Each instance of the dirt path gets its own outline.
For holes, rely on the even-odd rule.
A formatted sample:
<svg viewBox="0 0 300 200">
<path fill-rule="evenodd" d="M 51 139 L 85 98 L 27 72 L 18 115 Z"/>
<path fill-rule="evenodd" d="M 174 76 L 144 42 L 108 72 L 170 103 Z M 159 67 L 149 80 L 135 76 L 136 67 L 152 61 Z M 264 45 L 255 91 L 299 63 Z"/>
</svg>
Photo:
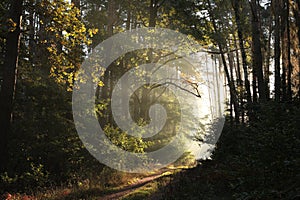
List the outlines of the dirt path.
<svg viewBox="0 0 300 200">
<path fill-rule="evenodd" d="M 131 193 L 136 190 L 150 182 L 162 176 L 160 175 L 155 175 L 140 179 L 139 181 L 133 184 L 119 190 L 115 193 L 104 196 L 99 198 L 99 200 L 115 200 L 120 198 L 130 193 Z"/>
<path fill-rule="evenodd" d="M 148 183 L 163 176 L 163 174 L 172 170 L 167 170 L 163 170 L 158 173 L 142 178 L 136 182 L 119 190 L 112 194 L 109 194 L 101 197 L 100 196 L 98 200 L 117 200 L 126 195 L 133 192 L 134 191 L 142 187 Z"/>
</svg>

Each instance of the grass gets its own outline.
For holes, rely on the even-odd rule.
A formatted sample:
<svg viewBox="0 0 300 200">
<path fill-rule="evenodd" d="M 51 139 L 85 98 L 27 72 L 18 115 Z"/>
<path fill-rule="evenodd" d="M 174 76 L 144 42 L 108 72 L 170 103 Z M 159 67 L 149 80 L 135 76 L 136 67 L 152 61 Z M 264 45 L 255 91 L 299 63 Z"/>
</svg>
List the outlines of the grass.
<svg viewBox="0 0 300 200">
<path fill-rule="evenodd" d="M 158 188 L 157 184 L 158 183 L 154 181 L 154 182 L 149 183 L 145 185 L 131 193 L 126 195 L 121 199 L 124 200 L 136 200 L 145 199 L 149 197 L 152 194 L 156 192 Z"/>
<path fill-rule="evenodd" d="M 139 188 L 128 194 L 123 197 L 122 200 L 128 200 L 155 199 L 157 198 L 156 195 L 160 196 L 159 192 L 160 188 L 166 187 L 173 179 L 173 176 L 181 171 L 181 169 L 175 169 L 177 170 L 167 171 L 161 174 L 159 178 L 155 179 L 152 181 Z"/>
</svg>

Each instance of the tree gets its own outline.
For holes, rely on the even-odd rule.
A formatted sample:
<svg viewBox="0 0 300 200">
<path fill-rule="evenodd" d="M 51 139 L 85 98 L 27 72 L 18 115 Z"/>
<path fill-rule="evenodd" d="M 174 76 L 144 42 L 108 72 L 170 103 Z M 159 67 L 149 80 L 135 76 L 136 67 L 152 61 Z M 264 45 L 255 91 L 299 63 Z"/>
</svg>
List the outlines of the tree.
<svg viewBox="0 0 300 200">
<path fill-rule="evenodd" d="M 259 22 L 259 18 L 257 5 L 256 0 L 252 0 L 248 3 L 250 3 L 252 18 L 252 42 L 253 48 L 252 46 L 253 62 L 253 69 L 255 72 L 257 76 L 258 80 L 258 86 L 259 98 L 261 102 L 265 102 L 266 100 L 266 95 L 263 71 L 263 61 L 261 47 L 261 42 L 260 38 L 261 36 Z"/>
<path fill-rule="evenodd" d="M 244 78 L 247 95 L 247 103 L 250 104 L 251 104 L 252 101 L 251 94 L 250 84 L 248 76 L 248 70 L 246 54 L 244 45 L 243 30 L 241 15 L 240 10 L 241 2 L 238 0 L 234 0 L 232 1 L 232 5 L 234 12 L 235 16 L 235 20 L 237 27 L 237 31 L 239 40 L 239 44 L 242 57 L 242 64 L 244 72 Z"/>
<path fill-rule="evenodd" d="M 293 7 L 293 11 L 296 23 L 296 27 L 298 27 L 297 33 L 298 41 L 298 47 L 300 44 L 300 27 L 299 29 L 300 25 L 300 0 L 296 0 L 296 4 L 294 8 Z M 298 51 L 298 64 L 297 62 L 298 66 L 298 83 L 300 83 L 300 55 L 299 48 L 295 51 Z M 300 87 L 298 87 L 298 98 L 300 98 Z"/>
<path fill-rule="evenodd" d="M 290 2 L 289 0 L 285 0 L 286 8 L 285 20 L 286 20 L 286 40 L 287 44 L 286 45 L 287 63 L 287 100 L 291 101 L 292 99 L 292 78 L 293 68 L 291 58 L 291 35 L 290 12 Z"/>
<path fill-rule="evenodd" d="M 14 98 L 16 86 L 16 81 L 18 66 L 18 62 L 19 48 L 21 31 L 22 9 L 23 0 L 13 0 L 10 5 L 8 23 L 8 29 L 6 45 L 6 50 L 4 63 L 3 70 L 3 81 L 1 86 L 0 97 L 0 111 L 1 109 L 0 118 L 0 135 L 1 139 L 0 146 L 0 172 L 6 171 L 6 165 L 8 162 L 8 154 L 7 150 L 8 146 L 8 136 L 10 133 L 10 127 L 12 119 L 13 105 Z"/>
<path fill-rule="evenodd" d="M 222 44 L 223 42 L 224 44 L 224 40 L 216 40 L 217 45 L 219 49 L 221 56 L 222 63 L 225 71 L 225 74 L 229 84 L 230 94 L 230 96 L 232 100 L 235 113 L 235 117 L 237 124 L 239 121 L 239 107 L 238 103 L 237 94 L 234 83 L 230 75 L 230 72 L 228 68 L 225 56 L 224 48 Z M 212 12 L 212 6 L 210 0 L 207 0 L 208 12 L 212 22 L 213 29 L 216 34 L 220 36 L 220 32 L 217 26 L 217 24 L 214 16 Z"/>
<path fill-rule="evenodd" d="M 273 11 L 275 18 L 275 29 L 274 49 L 275 59 L 274 63 L 275 73 L 275 100 L 279 102 L 280 101 L 281 93 L 281 85 L 280 66 L 280 54 L 281 56 L 280 50 L 281 52 L 280 43 L 280 17 L 281 7 L 280 0 L 272 0 L 273 10 Z"/>
</svg>

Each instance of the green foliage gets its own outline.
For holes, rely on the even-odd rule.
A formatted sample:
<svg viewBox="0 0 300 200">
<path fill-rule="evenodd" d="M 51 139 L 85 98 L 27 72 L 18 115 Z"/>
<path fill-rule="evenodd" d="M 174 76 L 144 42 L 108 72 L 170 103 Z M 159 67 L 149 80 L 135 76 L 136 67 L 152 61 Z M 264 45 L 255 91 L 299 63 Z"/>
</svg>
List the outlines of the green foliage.
<svg viewBox="0 0 300 200">
<path fill-rule="evenodd" d="M 86 28 L 84 23 L 80 19 L 80 10 L 70 3 L 62 0 L 51 1 L 43 0 L 40 5 L 42 10 L 46 11 L 46 17 L 45 22 L 41 21 L 42 24 L 46 23 L 46 27 L 45 30 L 48 35 L 42 43 L 47 44 L 47 49 L 49 53 L 49 59 L 51 66 L 50 75 L 56 79 L 58 83 L 63 83 L 68 86 L 68 90 L 72 90 L 75 74 L 79 67 L 83 59 L 84 54 L 80 47 L 89 46 L 92 42 L 91 38 L 99 31 L 93 28 L 89 29 Z"/>
<path fill-rule="evenodd" d="M 106 125 L 104 129 L 104 131 L 109 139 L 110 139 L 110 141 L 120 148 L 124 149 L 124 150 L 137 153 L 143 153 L 145 148 L 149 145 L 149 142 L 147 142 L 143 141 L 141 137 L 140 138 L 136 137 L 131 137 L 126 134 L 127 133 L 122 131 L 118 128 L 116 128 L 109 126 L 111 125 Z M 131 130 L 134 131 L 142 136 L 143 132 L 141 131 L 142 129 L 138 130 Z"/>
<path fill-rule="evenodd" d="M 48 173 L 41 164 L 37 166 L 32 162 L 30 164 L 30 168 L 22 173 L 18 175 L 15 175 L 12 177 L 9 176 L 8 173 L 1 174 L 0 179 L 0 184 L 1 188 L 14 192 L 18 192 L 21 188 L 25 191 L 31 190 L 33 185 L 34 185 L 36 189 L 40 189 L 46 185 L 47 184 L 49 184 L 48 179 Z M 5 191 L 0 191 L 3 192 Z"/>
<path fill-rule="evenodd" d="M 35 188 L 59 184 L 76 184 L 78 180 L 83 180 L 92 175 L 90 171 L 101 170 L 103 166 L 90 156 L 81 142 L 76 132 L 72 119 L 71 93 L 66 91 L 62 85 L 58 85 L 55 81 L 47 76 L 42 69 L 34 67 L 25 67 L 26 63 L 22 61 L 22 65 L 19 69 L 19 75 L 14 113 L 14 121 L 12 133 L 9 137 L 9 147 L 10 157 L 8 174 L 1 179 L 0 193 L 6 190 L 13 191 L 24 191 Z"/>
</svg>

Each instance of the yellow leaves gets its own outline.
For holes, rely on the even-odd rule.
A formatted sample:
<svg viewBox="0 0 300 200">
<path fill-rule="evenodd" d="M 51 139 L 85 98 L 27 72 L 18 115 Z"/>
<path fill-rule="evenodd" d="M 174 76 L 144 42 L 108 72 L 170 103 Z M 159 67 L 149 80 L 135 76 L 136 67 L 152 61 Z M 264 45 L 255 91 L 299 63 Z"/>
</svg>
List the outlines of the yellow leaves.
<svg viewBox="0 0 300 200">
<path fill-rule="evenodd" d="M 14 32 L 16 29 L 17 25 L 18 24 L 14 22 L 13 19 L 9 18 L 7 21 L 9 28 L 9 32 Z"/>
<path fill-rule="evenodd" d="M 103 87 L 104 85 L 105 84 L 101 81 L 99 81 L 98 84 L 99 87 Z"/>
<path fill-rule="evenodd" d="M 88 46 L 92 44 L 92 40 L 87 40 L 86 44 L 88 45 Z"/>
<path fill-rule="evenodd" d="M 46 30 L 51 32 L 55 32 L 57 30 L 53 27 L 49 27 L 47 28 L 46 29 Z"/>
<path fill-rule="evenodd" d="M 88 32 L 89 36 L 92 37 L 94 37 L 92 36 L 97 34 L 99 30 L 96 28 L 92 28 L 94 29 L 89 29 Z"/>
<path fill-rule="evenodd" d="M 172 16 L 176 14 L 176 12 L 175 8 L 171 8 L 170 13 L 169 11 L 169 16 Z"/>
<path fill-rule="evenodd" d="M 62 7 L 57 7 L 56 10 L 57 13 L 62 13 L 66 11 L 66 8 L 61 6 Z"/>
<path fill-rule="evenodd" d="M 47 44 L 47 50 L 49 53 L 48 59 L 51 64 L 50 75 L 58 83 L 60 83 L 66 86 L 67 91 L 72 91 L 73 83 L 75 79 L 75 75 L 78 69 L 81 64 L 81 60 L 83 52 L 83 50 L 79 47 L 91 45 L 92 41 L 90 38 L 97 34 L 99 30 L 95 28 L 87 29 L 85 25 L 80 18 L 80 10 L 73 5 L 69 2 L 64 0 L 49 1 L 51 0 L 43 0 L 42 3 L 47 13 L 46 13 L 49 17 L 47 20 L 46 30 L 50 36 L 48 40 L 42 41 L 43 44 Z M 99 87 L 103 86 L 103 82 L 99 81 Z M 84 79 L 79 81 L 85 81 Z"/>
<path fill-rule="evenodd" d="M 48 52 L 51 53 L 54 51 L 53 48 L 49 47 L 47 47 Z"/>
<path fill-rule="evenodd" d="M 87 31 L 89 32 L 89 36 L 92 37 L 93 37 L 93 31 L 91 30 Z"/>
<path fill-rule="evenodd" d="M 142 56 L 143 56 L 143 60 L 144 59 L 147 61 L 149 61 L 149 58 L 147 52 L 144 52 Z"/>
<path fill-rule="evenodd" d="M 10 23 L 12 27 L 16 27 L 17 26 L 17 22 L 16 24 L 10 17 L 8 20 L 9 25 Z"/>
<path fill-rule="evenodd" d="M 83 24 L 79 30 L 79 32 L 84 33 L 86 32 L 86 28 Z"/>
</svg>

